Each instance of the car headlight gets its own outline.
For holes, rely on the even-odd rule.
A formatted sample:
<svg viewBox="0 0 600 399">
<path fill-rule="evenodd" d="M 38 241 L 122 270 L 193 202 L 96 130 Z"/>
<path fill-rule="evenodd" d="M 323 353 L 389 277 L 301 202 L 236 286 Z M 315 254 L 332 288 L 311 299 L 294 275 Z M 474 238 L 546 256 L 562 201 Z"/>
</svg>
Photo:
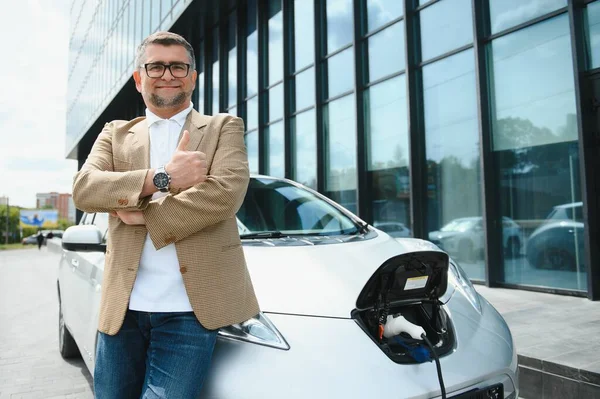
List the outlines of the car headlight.
<svg viewBox="0 0 600 399">
<path fill-rule="evenodd" d="M 469 301 L 477 311 L 478 313 L 482 314 L 482 309 L 478 294 L 475 289 L 468 277 L 462 268 L 452 260 L 450 260 L 449 265 L 448 280 L 449 284 L 454 285 L 455 289 L 460 291 Z"/>
<path fill-rule="evenodd" d="M 290 347 L 283 337 L 268 318 L 261 312 L 258 315 L 242 323 L 229 326 L 220 329 L 218 335 L 223 338 L 237 340 L 271 347 L 284 350 L 290 349 Z"/>
</svg>

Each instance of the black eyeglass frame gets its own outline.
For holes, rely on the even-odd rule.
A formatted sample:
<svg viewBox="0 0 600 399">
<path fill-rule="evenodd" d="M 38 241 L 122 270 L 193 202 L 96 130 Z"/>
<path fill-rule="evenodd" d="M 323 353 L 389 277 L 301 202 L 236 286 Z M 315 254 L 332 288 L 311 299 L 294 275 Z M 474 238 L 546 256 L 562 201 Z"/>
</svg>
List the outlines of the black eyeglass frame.
<svg viewBox="0 0 600 399">
<path fill-rule="evenodd" d="M 170 64 L 158 63 L 147 63 L 140 66 L 145 69 L 147 76 L 151 78 L 156 79 L 162 78 L 168 69 L 171 75 L 175 78 L 186 78 L 189 74 L 191 68 L 191 64 L 179 62 Z M 184 65 L 186 66 L 186 72 L 184 76 L 176 76 L 170 68 L 175 65 L 179 66 Z M 163 67 L 163 73 L 159 76 L 151 76 L 148 70 L 148 66 L 159 66 Z"/>
</svg>

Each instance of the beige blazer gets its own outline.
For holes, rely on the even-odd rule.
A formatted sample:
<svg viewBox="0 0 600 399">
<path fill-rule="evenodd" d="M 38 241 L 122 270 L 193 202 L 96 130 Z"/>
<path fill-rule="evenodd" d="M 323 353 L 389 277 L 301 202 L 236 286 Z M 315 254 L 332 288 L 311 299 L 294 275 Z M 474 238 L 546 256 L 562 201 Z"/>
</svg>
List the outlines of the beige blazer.
<svg viewBox="0 0 600 399">
<path fill-rule="evenodd" d="M 172 192 L 161 199 L 139 198 L 149 166 L 149 134 L 145 116 L 129 121 L 114 121 L 105 125 L 81 170 L 74 176 L 73 199 L 77 208 L 86 212 L 106 212 L 114 210 L 143 210 L 147 225 L 131 226 L 114 217 L 110 217 L 99 321 L 99 330 L 110 335 L 116 334 L 122 325 L 137 272 L 147 232 L 157 249 L 175 242 L 180 268 L 187 293 L 195 315 L 205 328 L 214 329 L 244 321 L 256 315 L 259 308 L 247 268 L 237 228 L 235 215 L 242 203 L 248 186 L 249 172 L 243 133 L 243 121 L 238 117 L 222 114 L 213 117 L 201 115 L 193 109 L 188 116 L 182 131 L 186 129 L 190 132 L 189 150 L 203 151 L 206 155 L 208 174 L 206 181 L 182 192 Z"/>
</svg>

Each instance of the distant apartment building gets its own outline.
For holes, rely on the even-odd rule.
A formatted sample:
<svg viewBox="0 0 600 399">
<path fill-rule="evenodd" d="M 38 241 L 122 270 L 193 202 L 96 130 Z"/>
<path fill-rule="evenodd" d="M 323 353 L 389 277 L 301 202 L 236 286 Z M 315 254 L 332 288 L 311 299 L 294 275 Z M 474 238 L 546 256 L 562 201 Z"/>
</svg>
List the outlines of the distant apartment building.
<svg viewBox="0 0 600 399">
<path fill-rule="evenodd" d="M 59 219 L 66 219 L 71 222 L 75 222 L 76 214 L 76 210 L 72 199 L 72 195 L 68 193 L 62 193 L 52 192 L 50 193 L 40 193 L 36 194 L 36 208 L 41 209 L 47 207 L 58 210 Z"/>
<path fill-rule="evenodd" d="M 5 196 L 0 196 L 0 206 L 6 206 L 9 200 L 9 198 Z"/>
</svg>

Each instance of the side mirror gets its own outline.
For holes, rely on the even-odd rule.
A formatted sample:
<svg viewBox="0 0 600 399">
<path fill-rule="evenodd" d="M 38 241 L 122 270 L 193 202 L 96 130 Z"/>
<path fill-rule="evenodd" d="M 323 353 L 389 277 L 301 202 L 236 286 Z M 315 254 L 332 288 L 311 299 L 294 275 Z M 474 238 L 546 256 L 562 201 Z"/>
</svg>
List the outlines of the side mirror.
<svg viewBox="0 0 600 399">
<path fill-rule="evenodd" d="M 98 252 L 105 252 L 106 248 L 106 245 L 102 243 L 102 233 L 98 227 L 93 225 L 80 225 L 69 227 L 64 233 L 62 239 L 62 248 L 66 250 L 73 251 Z"/>
</svg>

